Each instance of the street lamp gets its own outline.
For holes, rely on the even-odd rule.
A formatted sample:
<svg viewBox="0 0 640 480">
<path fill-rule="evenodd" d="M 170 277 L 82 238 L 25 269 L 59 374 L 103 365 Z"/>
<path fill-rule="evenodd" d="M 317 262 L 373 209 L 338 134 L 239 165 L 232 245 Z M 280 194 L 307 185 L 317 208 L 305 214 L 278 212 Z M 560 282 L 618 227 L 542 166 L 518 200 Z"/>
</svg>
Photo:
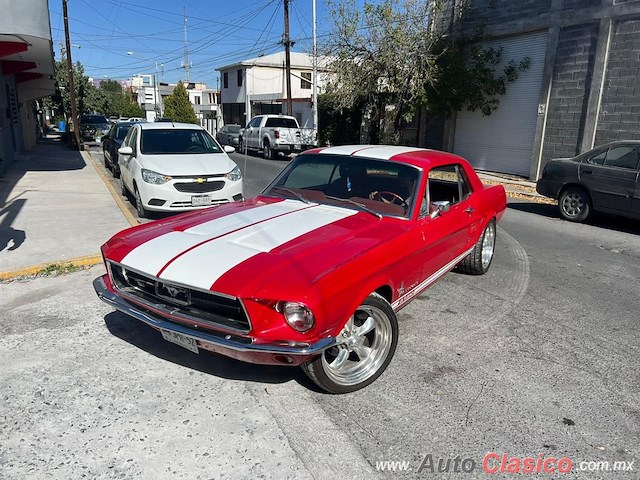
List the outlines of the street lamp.
<svg viewBox="0 0 640 480">
<path fill-rule="evenodd" d="M 153 76 L 153 86 L 154 108 L 154 113 L 157 118 L 162 116 L 162 111 L 161 98 L 159 92 L 159 87 L 157 84 L 158 63 L 159 62 L 155 61 L 155 72 Z M 142 60 L 146 61 L 150 61 L 150 59 L 138 56 L 132 51 L 128 51 L 125 53 L 129 56 L 133 56 Z M 163 71 L 164 64 L 160 64 Z"/>
</svg>

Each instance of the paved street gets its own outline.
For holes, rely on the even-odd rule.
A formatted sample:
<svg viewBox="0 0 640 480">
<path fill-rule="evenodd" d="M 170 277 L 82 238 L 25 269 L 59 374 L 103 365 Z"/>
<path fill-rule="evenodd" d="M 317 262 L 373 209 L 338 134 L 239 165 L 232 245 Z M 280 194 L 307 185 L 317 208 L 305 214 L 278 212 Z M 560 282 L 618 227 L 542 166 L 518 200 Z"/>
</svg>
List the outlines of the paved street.
<svg viewBox="0 0 640 480">
<path fill-rule="evenodd" d="M 198 356 L 162 340 L 161 335 L 102 304 L 94 294 L 90 282 L 104 270 L 102 266 L 56 278 L 39 278 L 0 285 L 3 318 L 0 328 L 0 478 L 305 478 L 454 478 L 461 475 L 437 473 L 438 458 L 472 458 L 476 468 L 463 478 L 486 478 L 481 461 L 488 451 L 520 457 L 568 457 L 575 465 L 570 478 L 637 478 L 637 472 L 604 473 L 577 470 L 581 461 L 636 461 L 640 456 L 640 374 L 637 367 L 640 350 L 638 283 L 640 276 L 640 222 L 597 219 L 590 225 L 577 225 L 559 220 L 553 206 L 511 203 L 500 225 L 495 261 L 489 273 L 481 278 L 450 273 L 399 314 L 401 336 L 396 354 L 388 370 L 370 387 L 349 395 L 333 396 L 319 393 L 297 369 L 248 365 L 202 351 Z M 245 191 L 248 197 L 258 192 L 287 162 L 256 158 L 231 155 L 245 172 Z M 376 461 L 408 461 L 410 472 L 377 473 Z M 419 466 L 428 453 L 436 463 L 436 473 Z"/>
</svg>

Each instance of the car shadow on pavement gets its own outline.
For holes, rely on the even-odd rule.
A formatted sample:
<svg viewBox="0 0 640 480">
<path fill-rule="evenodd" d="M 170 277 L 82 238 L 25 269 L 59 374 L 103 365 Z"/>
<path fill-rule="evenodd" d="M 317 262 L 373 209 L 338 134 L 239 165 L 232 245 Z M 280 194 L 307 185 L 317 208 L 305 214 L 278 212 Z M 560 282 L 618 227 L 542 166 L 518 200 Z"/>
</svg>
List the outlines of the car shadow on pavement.
<svg viewBox="0 0 640 480">
<path fill-rule="evenodd" d="M 602 214 L 595 212 L 586 223 L 597 227 L 631 234 L 640 235 L 640 221 L 619 217 Z M 560 216 L 556 205 L 543 204 L 523 202 L 508 203 L 508 208 L 524 212 L 531 213 L 560 221 L 564 221 Z M 566 221 L 569 224 L 570 222 Z"/>
<path fill-rule="evenodd" d="M 257 365 L 243 362 L 201 349 L 199 354 L 195 354 L 179 346 L 164 340 L 160 333 L 150 327 L 128 317 L 124 314 L 116 311 L 108 314 L 104 318 L 107 328 L 111 334 L 140 349 L 158 358 L 204 373 L 222 378 L 269 384 L 283 383 L 294 380 L 306 387 L 310 387 L 307 379 L 299 368 L 282 366 Z"/>
</svg>

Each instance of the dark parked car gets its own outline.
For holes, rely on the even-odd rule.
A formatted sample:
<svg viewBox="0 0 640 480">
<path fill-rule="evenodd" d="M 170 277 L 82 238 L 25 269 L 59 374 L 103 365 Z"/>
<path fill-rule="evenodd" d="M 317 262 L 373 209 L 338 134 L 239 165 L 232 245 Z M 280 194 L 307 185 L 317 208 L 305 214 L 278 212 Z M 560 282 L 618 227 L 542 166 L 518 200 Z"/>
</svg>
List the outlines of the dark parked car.
<svg viewBox="0 0 640 480">
<path fill-rule="evenodd" d="M 238 146 L 239 136 L 241 125 L 230 124 L 222 127 L 217 133 L 216 138 L 221 145 Z"/>
<path fill-rule="evenodd" d="M 115 178 L 120 177 L 120 172 L 118 162 L 118 150 L 121 146 L 124 139 L 131 126 L 137 122 L 117 122 L 111 126 L 111 128 L 107 134 L 102 138 L 103 154 L 105 167 L 110 170 Z"/>
<path fill-rule="evenodd" d="M 79 129 L 81 140 L 87 142 L 100 142 L 103 136 L 107 134 L 111 126 L 105 116 L 99 115 L 81 115 L 79 123 Z"/>
<path fill-rule="evenodd" d="M 619 141 L 600 146 L 573 158 L 555 159 L 547 163 L 537 184 L 538 193 L 558 200 L 560 215 L 567 220 L 577 222 L 585 221 L 593 211 L 640 219 L 640 141 Z"/>
</svg>

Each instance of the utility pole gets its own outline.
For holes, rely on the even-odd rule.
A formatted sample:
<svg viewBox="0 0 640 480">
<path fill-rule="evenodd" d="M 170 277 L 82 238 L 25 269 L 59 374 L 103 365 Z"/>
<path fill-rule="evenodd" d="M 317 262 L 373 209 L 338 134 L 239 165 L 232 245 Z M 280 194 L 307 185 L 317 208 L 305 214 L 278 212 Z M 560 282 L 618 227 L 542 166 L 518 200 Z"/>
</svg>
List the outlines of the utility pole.
<svg viewBox="0 0 640 480">
<path fill-rule="evenodd" d="M 284 0 L 284 26 L 285 30 L 284 35 L 285 57 L 285 67 L 287 98 L 287 115 L 292 116 L 292 105 L 291 82 L 290 48 L 292 43 L 290 40 L 289 27 L 289 0 Z"/>
<path fill-rule="evenodd" d="M 79 150 L 83 150 L 83 146 L 80 139 L 79 126 L 79 120 L 76 106 L 75 87 L 73 73 L 71 54 L 71 45 L 70 41 L 68 19 L 67 0 L 63 0 L 63 12 L 66 43 L 66 56 L 68 72 L 68 78 L 70 99 L 72 114 L 72 118 L 74 126 L 74 133 Z"/>
<path fill-rule="evenodd" d="M 313 116 L 313 129 L 316 136 L 316 140 L 318 140 L 318 116 L 317 93 L 318 76 L 317 67 L 317 31 L 316 8 L 316 0 L 312 0 L 312 12 L 313 34 L 313 69 L 312 88 Z"/>
</svg>

